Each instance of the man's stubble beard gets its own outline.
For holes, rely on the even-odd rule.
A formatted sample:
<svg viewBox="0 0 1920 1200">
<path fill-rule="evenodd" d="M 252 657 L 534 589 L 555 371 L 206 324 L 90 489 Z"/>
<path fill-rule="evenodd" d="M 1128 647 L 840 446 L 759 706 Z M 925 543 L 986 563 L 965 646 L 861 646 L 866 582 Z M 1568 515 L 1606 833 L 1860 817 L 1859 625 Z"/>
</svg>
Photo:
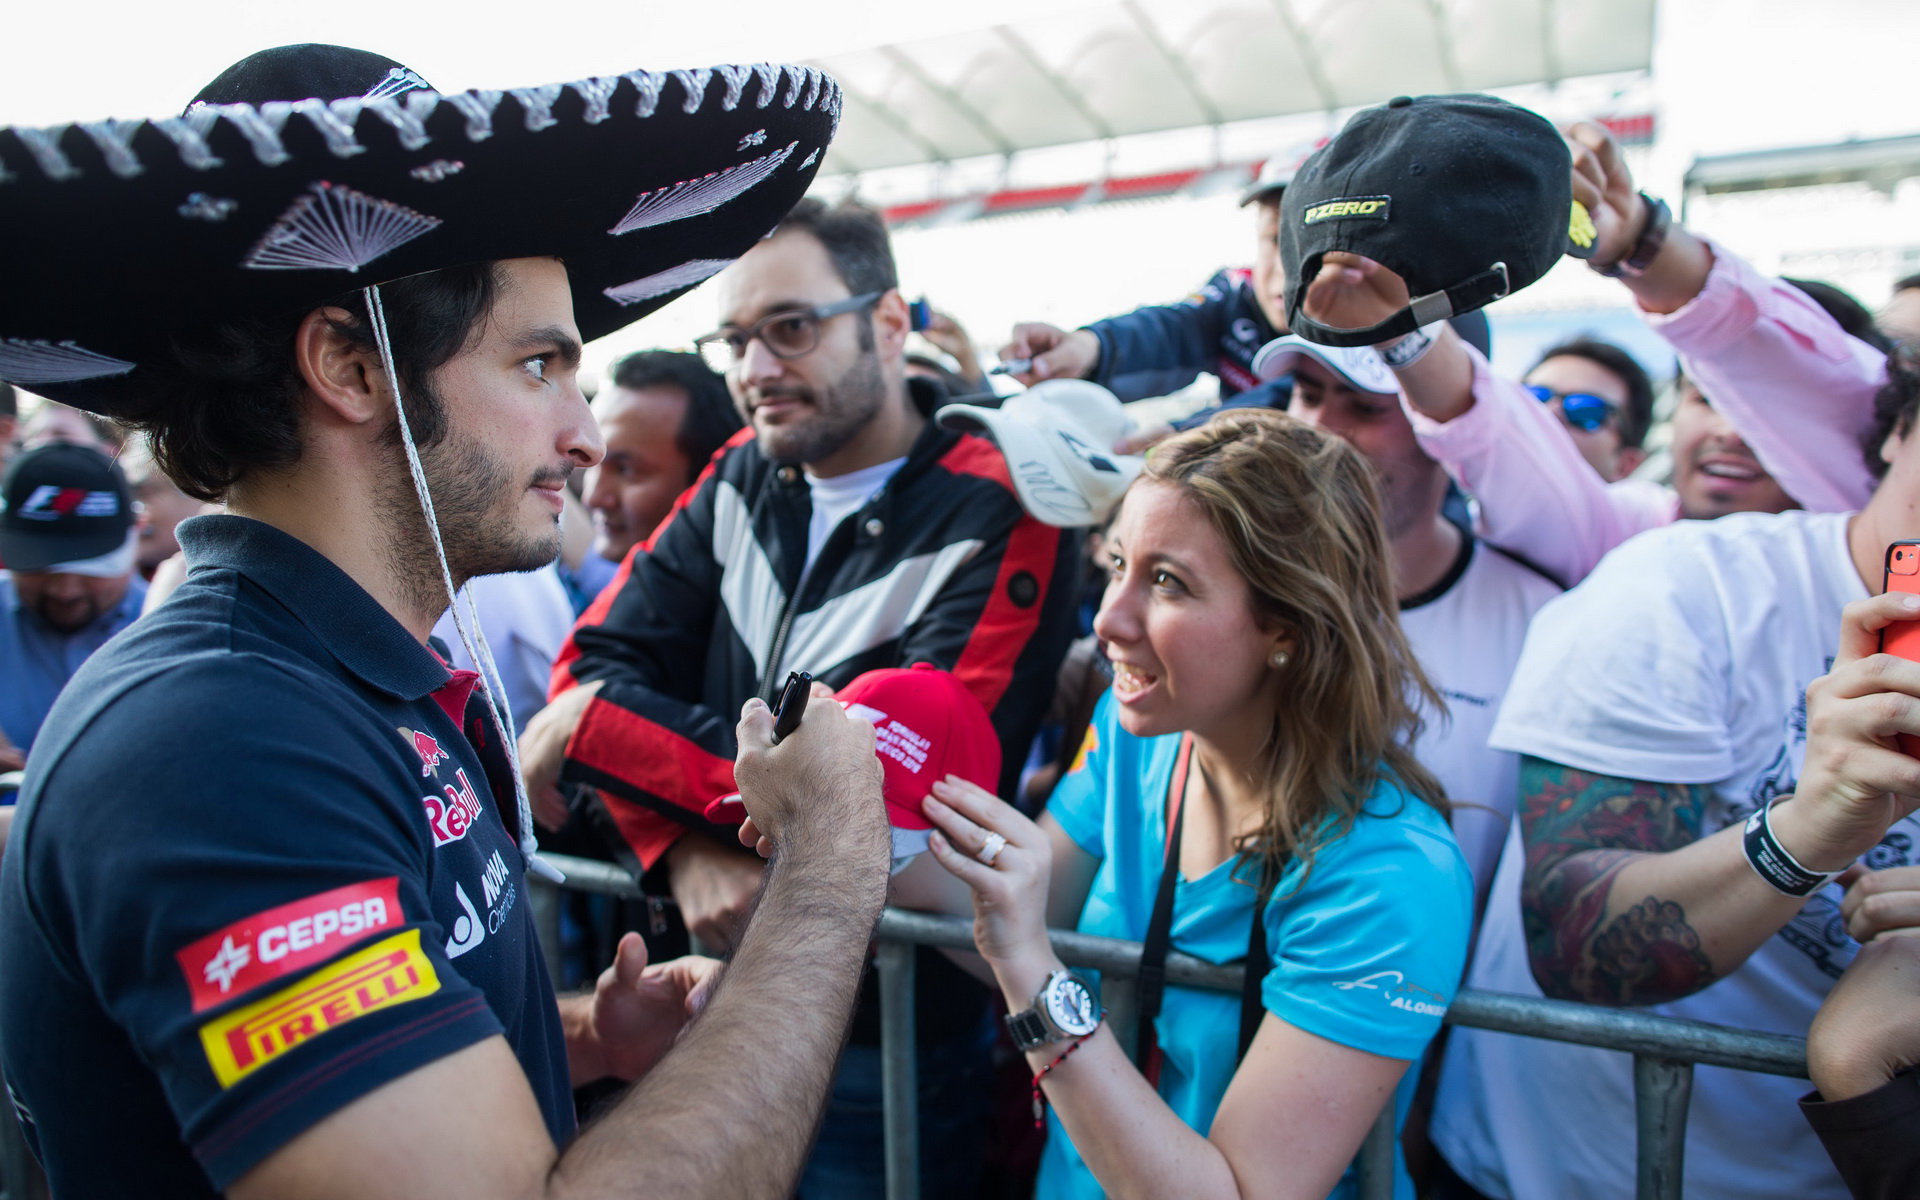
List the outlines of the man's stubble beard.
<svg viewBox="0 0 1920 1200">
<path fill-rule="evenodd" d="M 767 457 L 781 463 L 813 464 L 834 454 L 851 442 L 877 415 L 886 397 L 885 377 L 870 336 L 862 339 L 862 352 L 845 373 L 822 390 L 812 391 L 816 415 L 794 425 L 763 429 L 756 425 L 756 434 Z"/>
<path fill-rule="evenodd" d="M 445 436 L 419 452 L 437 518 L 448 568 L 456 589 L 479 575 L 532 571 L 555 561 L 563 539 L 557 524 L 533 536 L 517 527 L 518 506 L 528 485 L 514 488 L 510 470 L 480 444 L 459 432 L 448 419 Z M 442 613 L 449 603 L 428 533 L 426 522 L 396 430 L 393 440 L 394 463 L 380 485 L 380 510 L 389 515 L 385 551 L 389 566 L 410 608 L 422 613 Z"/>
</svg>

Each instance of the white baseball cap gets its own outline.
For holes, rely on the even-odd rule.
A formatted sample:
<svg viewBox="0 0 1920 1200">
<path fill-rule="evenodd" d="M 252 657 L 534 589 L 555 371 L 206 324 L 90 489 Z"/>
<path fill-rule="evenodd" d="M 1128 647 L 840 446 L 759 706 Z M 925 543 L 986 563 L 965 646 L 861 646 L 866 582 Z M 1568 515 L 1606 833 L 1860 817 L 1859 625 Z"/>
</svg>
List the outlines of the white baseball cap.
<svg viewBox="0 0 1920 1200">
<path fill-rule="evenodd" d="M 1044 381 L 1007 399 L 999 409 L 958 403 L 939 408 L 935 420 L 947 428 L 984 434 L 1000 446 L 1021 504 L 1028 513 L 1045 524 L 1063 528 L 1090 527 L 1104 523 L 1144 464 L 1143 456 L 1115 454 L 1111 448 L 1133 428 L 1118 397 L 1104 387 L 1081 379 Z"/>
<path fill-rule="evenodd" d="M 1372 347 L 1347 348 L 1322 345 L 1294 335 L 1287 335 L 1267 343 L 1255 356 L 1252 366 L 1254 373 L 1263 380 L 1273 380 L 1294 373 L 1301 357 L 1310 358 L 1334 373 L 1356 390 L 1383 395 L 1398 395 L 1400 390 L 1396 377 Z"/>
</svg>

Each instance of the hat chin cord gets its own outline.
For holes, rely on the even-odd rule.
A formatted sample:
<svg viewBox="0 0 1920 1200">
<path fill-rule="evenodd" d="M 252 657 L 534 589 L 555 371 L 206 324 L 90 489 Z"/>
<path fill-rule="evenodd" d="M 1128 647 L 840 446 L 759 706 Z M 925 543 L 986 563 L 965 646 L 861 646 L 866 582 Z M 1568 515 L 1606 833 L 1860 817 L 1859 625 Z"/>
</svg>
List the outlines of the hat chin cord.
<svg viewBox="0 0 1920 1200">
<path fill-rule="evenodd" d="M 527 870 L 556 884 L 566 878 L 557 868 L 539 856 L 529 796 L 523 779 L 509 702 L 468 588 L 463 615 L 460 595 L 455 589 L 439 529 L 428 483 L 405 410 L 378 285 L 363 288 L 378 351 L 395 398 L 396 412 L 413 486 L 421 506 L 458 636 L 469 657 L 480 669 L 490 717 L 508 757 L 514 787 L 519 828 L 519 845 Z"/>
</svg>

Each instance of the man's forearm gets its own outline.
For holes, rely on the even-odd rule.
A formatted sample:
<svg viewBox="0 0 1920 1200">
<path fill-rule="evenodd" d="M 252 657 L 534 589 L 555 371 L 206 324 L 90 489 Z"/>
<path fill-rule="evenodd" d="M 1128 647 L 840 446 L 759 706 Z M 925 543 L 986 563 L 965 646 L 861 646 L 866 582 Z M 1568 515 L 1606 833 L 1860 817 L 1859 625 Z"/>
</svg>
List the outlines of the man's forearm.
<svg viewBox="0 0 1920 1200">
<path fill-rule="evenodd" d="M 551 1194 L 590 1196 L 782 1197 L 789 1193 L 813 1136 L 850 1015 L 887 882 L 883 861 L 857 872 L 852 856 L 811 855 L 771 863 L 759 904 L 712 999 L 667 1056 L 645 1076 L 606 1118 L 588 1129 L 560 1160 L 552 1177 Z"/>
<path fill-rule="evenodd" d="M 1643 783 L 1594 774 L 1529 759 L 1522 783 L 1527 862 L 1522 901 L 1533 973 L 1544 992 L 1552 996 L 1608 1005 L 1655 1004 L 1692 994 L 1727 975 L 1794 916 L 1805 901 L 1774 891 L 1746 862 L 1739 825 L 1697 838 L 1708 796 L 1705 786 Z M 1790 800 L 1776 806 L 1776 821 L 1787 816 Z"/>
</svg>

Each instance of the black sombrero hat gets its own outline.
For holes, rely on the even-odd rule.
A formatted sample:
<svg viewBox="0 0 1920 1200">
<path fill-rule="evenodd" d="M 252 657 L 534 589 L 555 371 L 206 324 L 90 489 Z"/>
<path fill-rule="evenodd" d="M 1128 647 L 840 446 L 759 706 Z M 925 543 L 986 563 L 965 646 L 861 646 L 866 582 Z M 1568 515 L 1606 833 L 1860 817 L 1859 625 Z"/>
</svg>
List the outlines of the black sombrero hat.
<svg viewBox="0 0 1920 1200">
<path fill-rule="evenodd" d="M 141 364 L 166 353 L 174 338 L 243 313 L 301 312 L 354 288 L 457 265 L 520 257 L 559 256 L 570 269 L 577 325 L 588 340 L 607 334 L 666 304 L 752 247 L 802 198 L 839 120 L 838 84 L 817 69 L 763 64 L 627 74 L 525 88 L 440 95 L 392 61 L 336 47 L 302 46 L 263 52 L 227 71 L 180 117 L 0 129 L 0 379 L 107 416 L 132 411 L 144 400 Z M 261 99 L 291 85 L 326 99 Z"/>
</svg>

